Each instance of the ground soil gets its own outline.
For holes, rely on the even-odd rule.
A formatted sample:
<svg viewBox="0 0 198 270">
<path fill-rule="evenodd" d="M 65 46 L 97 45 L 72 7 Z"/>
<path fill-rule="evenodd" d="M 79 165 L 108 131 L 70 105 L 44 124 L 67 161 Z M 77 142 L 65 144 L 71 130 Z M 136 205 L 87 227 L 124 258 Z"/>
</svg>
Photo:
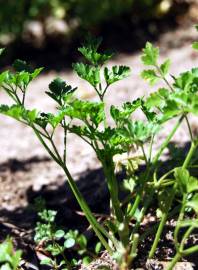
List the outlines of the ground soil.
<svg viewBox="0 0 198 270">
<path fill-rule="evenodd" d="M 86 220 L 82 221 L 82 217 L 77 214 L 78 207 L 65 181 L 64 173 L 58 167 L 54 162 L 52 162 L 29 128 L 25 127 L 11 119 L 0 115 L 0 132 L 1 136 L 0 143 L 0 230 L 0 240 L 4 239 L 7 234 L 11 234 L 14 238 L 17 244 L 23 248 L 26 256 L 34 251 L 32 239 L 33 229 L 36 219 L 36 215 L 30 206 L 36 196 L 43 196 L 46 200 L 48 207 L 59 209 L 60 213 L 60 222 L 65 223 L 67 227 L 74 227 L 77 223 L 80 230 L 86 226 Z M 91 149 L 76 137 L 71 135 L 68 140 L 68 165 L 74 177 L 78 182 L 80 188 L 95 211 L 99 212 L 103 212 L 107 211 L 105 202 L 108 198 L 108 193 L 104 181 L 103 174 L 100 168 L 100 164 Z M 188 27 L 171 31 L 163 35 L 156 43 L 161 48 L 161 61 L 167 57 L 172 60 L 171 74 L 177 74 L 198 65 L 198 54 L 192 51 L 191 44 L 192 40 L 198 39 L 198 35 L 192 26 Z M 119 105 L 125 101 L 129 101 L 143 95 L 147 95 L 152 89 L 140 78 L 139 74 L 143 67 L 140 60 L 140 53 L 139 51 L 131 55 L 120 54 L 109 63 L 109 65 L 119 64 L 127 65 L 132 68 L 132 75 L 127 79 L 112 86 L 107 94 L 106 101 L 109 107 L 110 104 Z M 27 103 L 29 107 L 47 111 L 55 111 L 55 106 L 44 93 L 49 83 L 55 76 L 59 76 L 63 78 L 73 86 L 80 86 L 77 93 L 81 98 L 86 99 L 96 100 L 97 98 L 93 90 L 89 87 L 87 83 L 78 78 L 72 71 L 67 70 L 63 70 L 58 73 L 54 71 L 47 72 L 42 75 L 31 84 Z M 188 146 L 189 136 L 185 123 L 174 138 L 174 142 L 181 147 Z M 170 124 L 160 133 L 157 144 L 159 145 L 163 139 L 170 131 Z M 59 130 L 56 139 L 61 152 L 62 149 L 62 142 L 63 136 Z M 190 119 L 195 133 L 198 129 L 198 124 L 194 117 Z M 2 92 L 0 94 L 1 103 L 7 103 L 9 102 Z M 34 254 L 30 261 L 35 265 L 37 260 Z M 163 157 L 165 161 L 168 157 L 168 150 Z M 159 268 L 146 268 L 149 269 L 161 269 Z M 139 114 L 135 116 L 139 119 Z M 193 269 L 198 269 L 198 265 Z M 87 182 L 89 186 L 87 190 Z"/>
</svg>

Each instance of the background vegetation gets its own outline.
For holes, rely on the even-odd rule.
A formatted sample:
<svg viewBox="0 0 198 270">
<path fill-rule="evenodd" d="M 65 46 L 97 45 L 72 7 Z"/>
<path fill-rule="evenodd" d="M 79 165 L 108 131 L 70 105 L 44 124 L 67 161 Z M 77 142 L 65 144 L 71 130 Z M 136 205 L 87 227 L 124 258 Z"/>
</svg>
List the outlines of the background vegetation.
<svg viewBox="0 0 198 270">
<path fill-rule="evenodd" d="M 150 33 L 152 37 L 163 31 L 158 29 L 160 25 L 158 21 L 168 17 L 170 18 L 165 21 L 173 27 L 173 23 L 176 19 L 177 14 L 188 10 L 189 3 L 184 0 L 179 1 L 177 0 L 105 0 L 101 1 L 95 0 L 33 0 L 29 1 L 25 0 L 16 1 L 8 0 L 1 5 L 0 20 L 0 44 L 7 47 L 14 44 L 15 53 L 23 43 L 32 48 L 45 49 L 49 46 L 53 47 L 58 42 L 59 49 L 67 52 L 74 48 L 74 52 L 79 44 L 79 41 L 83 40 L 84 33 L 90 32 L 95 35 L 109 38 L 116 49 L 115 43 L 127 43 L 123 40 L 135 33 L 133 39 L 139 41 L 138 48 L 143 47 L 145 42 L 148 38 L 143 31 L 139 31 L 139 28 L 143 29 Z M 146 36 L 142 43 L 141 36 Z M 14 58 L 21 56 L 15 54 Z M 106 47 L 110 44 L 104 44 Z M 157 22 L 157 26 L 153 21 Z M 122 46 L 126 49 L 127 46 Z"/>
</svg>

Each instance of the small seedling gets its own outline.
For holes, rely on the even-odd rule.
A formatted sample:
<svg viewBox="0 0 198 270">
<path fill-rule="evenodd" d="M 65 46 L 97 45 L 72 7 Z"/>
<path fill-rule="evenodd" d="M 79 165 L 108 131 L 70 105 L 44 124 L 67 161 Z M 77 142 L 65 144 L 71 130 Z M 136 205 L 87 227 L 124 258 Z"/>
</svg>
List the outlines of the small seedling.
<svg viewBox="0 0 198 270">
<path fill-rule="evenodd" d="M 11 239 L 8 238 L 8 239 L 4 241 L 4 242 L 0 244 L 0 270 L 18 270 L 21 259 L 22 252 L 19 250 L 15 251 L 12 243 Z"/>
</svg>

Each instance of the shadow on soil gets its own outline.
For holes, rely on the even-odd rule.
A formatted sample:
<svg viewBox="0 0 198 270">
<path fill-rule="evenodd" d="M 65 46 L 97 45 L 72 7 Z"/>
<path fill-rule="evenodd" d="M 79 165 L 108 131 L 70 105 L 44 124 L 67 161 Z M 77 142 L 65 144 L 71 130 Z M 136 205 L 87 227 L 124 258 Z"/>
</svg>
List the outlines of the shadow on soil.
<svg viewBox="0 0 198 270">
<path fill-rule="evenodd" d="M 60 186 L 57 182 L 57 186 L 52 188 L 49 186 L 43 186 L 41 190 L 37 191 L 33 191 L 31 187 L 26 191 L 28 206 L 15 209 L 14 211 L 10 211 L 0 208 L 0 240 L 5 239 L 7 235 L 11 235 L 15 241 L 16 245 L 24 250 L 24 255 L 29 258 L 30 254 L 34 251 L 33 237 L 35 224 L 37 219 L 36 213 L 32 206 L 35 198 L 40 197 L 46 200 L 46 205 L 48 209 L 53 209 L 58 211 L 57 218 L 57 225 L 62 227 L 66 230 L 70 228 L 73 229 L 77 229 L 83 232 L 87 230 L 88 225 L 86 220 L 79 208 L 74 197 L 71 192 L 67 182 Z M 102 169 L 98 169 L 93 171 L 89 171 L 81 175 L 81 176 L 77 183 L 93 212 L 98 213 L 108 214 L 109 210 L 108 199 L 109 201 L 109 196 Z M 177 148 L 173 142 L 169 146 L 169 153 L 167 161 L 159 162 L 160 174 L 172 168 L 172 166 L 180 166 L 185 157 L 185 154 L 189 148 L 190 144 L 188 143 L 182 148 Z M 31 163 L 43 162 L 48 159 L 33 158 L 24 162 L 15 160 L 15 161 L 0 164 L 0 177 L 2 172 L 7 166 L 13 173 L 19 170 L 25 173 L 27 170 L 31 170 Z M 173 243 L 166 239 L 166 235 L 164 235 L 160 245 L 160 249 L 164 249 L 163 245 L 168 243 L 169 255 L 172 256 L 173 250 Z M 152 236 L 146 237 L 145 245 L 142 250 L 142 256 L 144 256 L 144 251 L 148 250 L 148 245 L 152 240 Z M 190 259 L 198 266 L 198 261 L 197 256 L 192 256 Z M 198 177 L 198 173 L 197 170 L 192 170 L 192 175 Z M 124 178 L 124 173 L 117 176 L 120 181 Z M 168 226 L 165 234 L 171 230 Z M 88 238 L 93 238 L 93 234 L 91 233 Z M 165 253 L 161 253 L 161 257 L 165 256 Z M 145 170 L 144 166 L 139 170 Z M 198 159 L 198 155 L 194 156 Z"/>
</svg>

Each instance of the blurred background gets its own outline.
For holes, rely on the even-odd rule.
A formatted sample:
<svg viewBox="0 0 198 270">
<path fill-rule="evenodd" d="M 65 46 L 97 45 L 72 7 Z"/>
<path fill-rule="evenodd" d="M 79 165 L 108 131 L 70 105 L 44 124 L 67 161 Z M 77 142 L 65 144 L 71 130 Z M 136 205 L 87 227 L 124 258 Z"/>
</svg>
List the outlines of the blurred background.
<svg viewBox="0 0 198 270">
<path fill-rule="evenodd" d="M 10 0 L 1 0 L 0 23 L 0 45 L 7 48 L 7 53 L 4 57 L 3 65 L 9 64 L 14 58 L 24 58 L 37 64 L 47 65 L 46 69 L 59 69 L 69 67 L 71 62 L 77 57 L 76 53 L 76 49 L 82 41 L 88 32 L 104 38 L 104 47 L 112 48 L 119 52 L 130 53 L 137 49 L 142 48 L 147 40 L 155 40 L 162 34 L 168 31 L 172 31 L 177 27 L 185 28 L 189 24 L 196 23 L 198 19 L 198 0 L 22 0 L 18 1 Z"/>
</svg>

